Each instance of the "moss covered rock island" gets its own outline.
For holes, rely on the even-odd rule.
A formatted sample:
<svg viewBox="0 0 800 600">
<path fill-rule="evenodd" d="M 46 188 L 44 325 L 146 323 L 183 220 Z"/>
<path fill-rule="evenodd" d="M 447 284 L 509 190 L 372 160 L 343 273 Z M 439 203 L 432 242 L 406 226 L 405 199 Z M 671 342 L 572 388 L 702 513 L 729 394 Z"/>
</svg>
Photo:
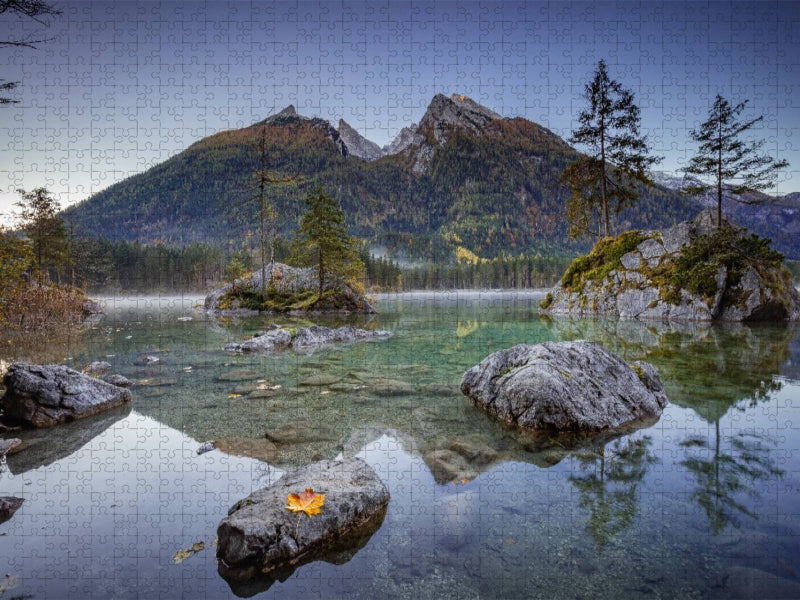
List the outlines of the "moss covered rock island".
<svg viewBox="0 0 800 600">
<path fill-rule="evenodd" d="M 260 270 L 213 291 L 206 297 L 204 307 L 206 311 L 222 314 L 242 314 L 258 312 L 282 313 L 333 312 L 375 313 L 375 311 L 362 292 L 354 287 L 342 278 L 328 278 L 325 282 L 321 297 L 315 268 L 298 268 L 275 262 L 271 269 L 267 271 L 268 282 L 266 286 L 266 294 L 261 293 L 261 274 Z"/>
<path fill-rule="evenodd" d="M 783 256 L 770 248 L 768 241 L 724 220 L 719 228 L 711 211 L 703 211 L 694 221 L 684 222 L 663 231 L 631 231 L 599 241 L 590 253 L 574 260 L 559 283 L 541 302 L 542 311 L 554 315 L 587 316 L 615 316 L 627 318 L 710 321 L 800 321 L 800 293 L 793 287 L 791 275 L 783 264 Z"/>
</svg>

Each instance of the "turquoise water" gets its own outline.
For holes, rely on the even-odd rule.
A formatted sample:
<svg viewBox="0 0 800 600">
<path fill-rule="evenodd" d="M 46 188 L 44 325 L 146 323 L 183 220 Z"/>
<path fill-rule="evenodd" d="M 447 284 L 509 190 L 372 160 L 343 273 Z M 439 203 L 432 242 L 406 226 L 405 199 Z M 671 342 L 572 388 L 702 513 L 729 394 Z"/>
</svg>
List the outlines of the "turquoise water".
<svg viewBox="0 0 800 600">
<path fill-rule="evenodd" d="M 668 325 L 619 321 L 553 320 L 537 314 L 538 294 L 461 294 L 382 296 L 376 316 L 318 319 L 321 324 L 349 323 L 395 331 L 395 338 L 300 354 L 235 356 L 220 350 L 226 342 L 244 339 L 273 321 L 295 325 L 303 320 L 267 318 L 212 319 L 192 310 L 192 299 L 109 303 L 106 317 L 87 333 L 47 344 L 17 338 L 0 353 L 4 360 L 58 361 L 80 367 L 93 360 L 109 360 L 117 372 L 137 381 L 132 406 L 85 421 L 21 434 L 32 445 L 10 458 L 0 477 L 0 494 L 25 497 L 25 504 L 0 530 L 0 584 L 9 598 L 29 594 L 36 598 L 174 597 L 207 598 L 260 594 L 264 597 L 553 598 L 703 598 L 731 596 L 730 584 L 744 573 L 766 578 L 774 588 L 790 594 L 800 582 L 800 330 L 786 327 Z M 652 361 L 664 380 L 670 402 L 658 423 L 622 436 L 578 440 L 524 435 L 492 421 L 458 393 L 461 374 L 491 352 L 518 343 L 573 339 L 595 340 L 627 359 Z M 361 549 L 302 566 L 283 581 L 264 580 L 233 589 L 217 572 L 213 545 L 217 524 L 234 502 L 300 464 L 340 456 L 361 456 L 378 471 L 393 495 L 384 522 Z M 175 553 L 203 540 L 205 549 L 174 565 Z M 198 456 L 195 450 L 206 440 L 216 440 L 220 449 Z M 144 355 L 158 356 L 159 363 L 145 368 L 133 364 Z M 267 432 L 286 441 L 278 446 L 265 439 Z"/>
</svg>

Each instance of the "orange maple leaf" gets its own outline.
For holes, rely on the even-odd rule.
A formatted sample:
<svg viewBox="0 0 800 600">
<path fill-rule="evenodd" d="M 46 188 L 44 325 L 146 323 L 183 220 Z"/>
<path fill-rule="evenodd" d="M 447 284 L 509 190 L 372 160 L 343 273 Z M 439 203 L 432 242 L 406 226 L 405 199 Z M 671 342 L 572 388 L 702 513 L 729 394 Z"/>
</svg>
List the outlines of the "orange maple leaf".
<svg viewBox="0 0 800 600">
<path fill-rule="evenodd" d="M 295 512 L 303 512 L 310 517 L 313 515 L 321 513 L 321 508 L 325 503 L 325 494 L 315 494 L 312 488 L 308 488 L 300 494 L 293 493 L 288 495 L 286 509 Z"/>
</svg>

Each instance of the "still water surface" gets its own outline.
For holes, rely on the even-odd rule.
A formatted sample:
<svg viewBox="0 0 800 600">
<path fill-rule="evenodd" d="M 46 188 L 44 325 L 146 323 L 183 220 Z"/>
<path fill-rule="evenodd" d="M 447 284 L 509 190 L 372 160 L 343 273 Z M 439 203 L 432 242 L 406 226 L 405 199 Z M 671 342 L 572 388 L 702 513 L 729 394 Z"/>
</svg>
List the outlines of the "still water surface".
<svg viewBox="0 0 800 600">
<path fill-rule="evenodd" d="M 0 530 L 0 585 L 7 597 L 62 598 L 222 598 L 232 596 L 394 598 L 711 598 L 731 595 L 730 586 L 762 577 L 779 592 L 792 594 L 800 583 L 800 329 L 788 327 L 706 326 L 591 320 L 552 320 L 537 314 L 538 294 L 461 294 L 384 296 L 376 316 L 319 319 L 320 324 L 351 324 L 393 330 L 396 338 L 300 354 L 235 356 L 220 350 L 226 342 L 244 339 L 273 321 L 301 325 L 302 320 L 266 318 L 214 319 L 192 310 L 193 298 L 107 302 L 107 316 L 86 334 L 44 345 L 17 339 L 0 354 L 5 360 L 58 361 L 80 368 L 93 360 L 108 360 L 117 372 L 138 382 L 132 406 L 85 421 L 21 434 L 33 445 L 11 458 L 0 475 L 0 494 L 25 497 L 25 504 Z M 457 391 L 462 373 L 491 352 L 514 344 L 577 339 L 596 340 L 628 360 L 650 360 L 661 372 L 671 404 L 651 427 L 613 439 L 545 440 L 511 431 L 472 407 Z M 233 588 L 217 574 L 213 543 L 217 524 L 234 502 L 300 464 L 340 456 L 360 456 L 378 471 L 393 495 L 383 524 L 362 548 L 300 567 L 286 581 L 263 581 Z M 201 541 L 205 549 L 174 565 L 174 553 Z M 199 444 L 215 439 L 220 449 L 197 456 Z M 264 439 L 268 431 L 282 434 L 288 443 L 277 446 Z M 145 367 L 133 364 L 146 355 L 158 356 L 159 363 Z"/>
</svg>

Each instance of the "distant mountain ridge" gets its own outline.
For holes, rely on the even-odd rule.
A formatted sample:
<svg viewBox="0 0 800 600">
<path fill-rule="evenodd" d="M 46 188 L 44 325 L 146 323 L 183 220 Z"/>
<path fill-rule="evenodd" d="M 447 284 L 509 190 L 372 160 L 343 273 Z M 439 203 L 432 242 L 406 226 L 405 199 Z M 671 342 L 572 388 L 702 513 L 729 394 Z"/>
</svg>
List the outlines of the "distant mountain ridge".
<svg viewBox="0 0 800 600">
<path fill-rule="evenodd" d="M 392 256 L 451 261 L 457 254 L 477 260 L 503 254 L 550 254 L 584 251 L 589 242 L 576 242 L 567 236 L 565 203 L 569 193 L 559 180 L 562 170 L 580 154 L 552 131 L 521 117 L 505 118 L 464 95 L 435 95 L 419 122 L 402 129 L 394 140 L 381 149 L 341 119 L 336 127 L 322 118 L 300 116 L 292 105 L 248 127 L 220 132 L 199 140 L 180 153 L 146 171 L 122 181 L 63 211 L 66 219 L 82 234 L 152 243 L 186 244 L 198 240 L 238 247 L 257 233 L 256 208 L 252 200 L 258 162 L 253 147 L 256 139 L 266 139 L 273 171 L 304 175 L 304 186 L 270 190 L 284 235 L 294 231 L 304 208 L 305 189 L 319 184 L 343 204 L 352 233 Z M 642 190 L 641 202 L 617 216 L 616 229 L 665 227 L 694 217 L 705 203 L 678 193 L 666 184 Z M 800 257 L 800 241 L 783 233 L 799 225 L 793 211 L 777 229 L 757 210 L 730 215 L 755 232 L 775 239 L 777 247 L 789 256 Z"/>
</svg>

